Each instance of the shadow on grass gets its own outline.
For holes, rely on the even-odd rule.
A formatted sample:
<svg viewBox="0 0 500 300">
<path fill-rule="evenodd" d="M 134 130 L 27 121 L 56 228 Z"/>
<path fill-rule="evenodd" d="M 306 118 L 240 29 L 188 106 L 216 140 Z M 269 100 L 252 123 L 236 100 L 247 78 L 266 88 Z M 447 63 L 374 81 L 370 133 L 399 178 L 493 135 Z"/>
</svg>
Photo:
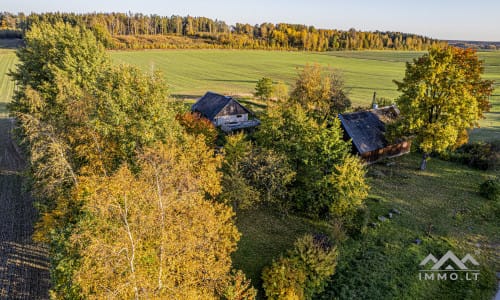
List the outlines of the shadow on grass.
<svg viewBox="0 0 500 300">
<path fill-rule="evenodd" d="M 24 44 L 22 39 L 18 39 L 17 38 L 13 39 L 0 39 L 0 49 L 15 49 L 22 46 Z"/>
<path fill-rule="evenodd" d="M 250 83 L 254 84 L 258 81 L 254 80 L 238 80 L 220 79 L 203 79 L 207 81 L 222 82 L 227 82 L 244 83 Z"/>
<path fill-rule="evenodd" d="M 0 117 L 8 117 L 8 114 L 7 103 L 1 102 L 0 103 Z"/>
<path fill-rule="evenodd" d="M 500 140 L 500 126 L 494 126 L 490 127 L 476 128 L 471 132 L 469 142 L 473 142 L 482 141 L 490 142 L 498 140 Z"/>
<path fill-rule="evenodd" d="M 189 99 L 196 99 L 196 100 L 202 96 L 202 95 L 185 94 L 171 94 L 172 97 L 178 100 Z"/>
</svg>

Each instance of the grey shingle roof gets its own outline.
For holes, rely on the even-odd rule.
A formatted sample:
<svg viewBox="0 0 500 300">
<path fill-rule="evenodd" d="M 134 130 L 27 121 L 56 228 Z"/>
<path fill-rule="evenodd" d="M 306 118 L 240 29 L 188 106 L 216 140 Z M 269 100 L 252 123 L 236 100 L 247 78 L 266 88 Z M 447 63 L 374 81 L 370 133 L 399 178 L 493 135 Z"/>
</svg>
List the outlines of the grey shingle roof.
<svg viewBox="0 0 500 300">
<path fill-rule="evenodd" d="M 192 105 L 191 110 L 193 111 L 200 112 L 203 116 L 212 121 L 213 121 L 215 116 L 225 107 L 231 102 L 237 103 L 244 110 L 250 113 L 250 111 L 237 102 L 237 101 L 230 97 L 211 92 L 207 92 L 204 96 L 199 99 L 196 103 Z"/>
<path fill-rule="evenodd" d="M 399 111 L 393 107 L 388 107 L 384 108 L 344 114 L 339 115 L 339 118 L 345 131 L 352 140 L 354 145 L 360 154 L 383 148 L 389 145 L 384 135 L 385 131 L 385 123 L 381 121 L 381 119 L 385 121 L 388 119 L 392 119 L 398 115 Z"/>
</svg>

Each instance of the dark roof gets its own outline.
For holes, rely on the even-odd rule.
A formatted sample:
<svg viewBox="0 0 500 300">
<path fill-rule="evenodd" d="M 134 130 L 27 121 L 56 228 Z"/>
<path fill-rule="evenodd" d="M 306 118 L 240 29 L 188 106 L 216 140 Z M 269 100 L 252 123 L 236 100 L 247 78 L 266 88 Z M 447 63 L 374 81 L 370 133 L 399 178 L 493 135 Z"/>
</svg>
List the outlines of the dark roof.
<svg viewBox="0 0 500 300">
<path fill-rule="evenodd" d="M 225 107 L 231 102 L 235 102 L 236 104 L 240 106 L 250 114 L 251 112 L 231 97 L 222 95 L 215 93 L 211 92 L 207 92 L 204 96 L 199 99 L 196 103 L 192 105 L 191 110 L 199 112 L 205 117 L 212 121 L 217 114 Z"/>
<path fill-rule="evenodd" d="M 339 118 L 345 131 L 352 140 L 352 142 L 360 154 L 383 148 L 389 145 L 384 135 L 385 131 L 385 122 L 395 119 L 399 115 L 399 111 L 395 107 L 391 106 L 383 108 L 344 114 L 340 114 Z"/>
</svg>

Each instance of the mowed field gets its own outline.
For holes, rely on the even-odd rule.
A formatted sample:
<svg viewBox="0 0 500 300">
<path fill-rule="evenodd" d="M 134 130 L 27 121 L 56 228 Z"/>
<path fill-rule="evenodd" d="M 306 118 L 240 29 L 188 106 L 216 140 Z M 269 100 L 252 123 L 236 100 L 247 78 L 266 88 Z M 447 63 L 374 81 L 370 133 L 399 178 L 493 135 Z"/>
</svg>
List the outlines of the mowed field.
<svg viewBox="0 0 500 300">
<path fill-rule="evenodd" d="M 148 51 L 111 51 L 110 55 L 115 63 L 124 63 L 136 65 L 145 71 L 158 70 L 162 72 L 169 87 L 170 93 L 177 98 L 192 101 L 208 91 L 240 96 L 251 96 L 257 80 L 265 76 L 277 81 L 284 81 L 291 89 L 301 68 L 307 64 L 317 64 L 339 70 L 343 74 L 353 105 L 368 105 L 372 99 L 373 92 L 377 92 L 378 97 L 394 99 L 399 95 L 392 80 L 401 80 L 404 76 L 405 62 L 422 55 L 423 52 L 375 51 L 351 51 L 315 53 L 311 52 L 263 51 L 249 50 L 152 50 Z M 490 99 L 493 105 L 492 112 L 488 114 L 486 119 L 480 122 L 482 128 L 476 129 L 471 138 L 475 140 L 488 140 L 497 139 L 500 134 L 500 52 L 480 52 L 479 57 L 485 60 L 485 77 L 496 81 L 494 94 Z M 16 58 L 13 50 L 0 50 L 0 114 L 6 114 L 5 105 L 11 98 L 14 86 L 10 79 L 4 74 L 15 66 Z"/>
<path fill-rule="evenodd" d="M 282 80 L 291 88 L 296 80 L 298 72 L 307 64 L 319 64 L 326 67 L 339 70 L 344 77 L 352 99 L 355 104 L 366 104 L 371 102 L 373 92 L 376 91 L 379 97 L 394 98 L 398 95 L 392 79 L 401 79 L 404 74 L 404 63 L 409 60 L 422 54 L 417 52 L 326 52 L 322 53 L 306 52 L 231 50 L 187 50 L 182 51 L 173 51 L 111 52 L 114 62 L 136 64 L 146 71 L 154 70 L 161 70 L 170 86 L 172 94 L 189 99 L 198 97 L 208 90 L 225 94 L 242 95 L 248 95 L 254 92 L 256 81 L 263 77 L 270 77 L 275 81 Z"/>
<path fill-rule="evenodd" d="M 17 60 L 14 50 L 10 50 L 0 49 L 0 117 L 3 117 L 7 115 L 6 108 L 6 104 L 11 100 L 14 89 L 14 84 L 13 82 L 7 74 L 9 70 L 14 68 Z"/>
</svg>

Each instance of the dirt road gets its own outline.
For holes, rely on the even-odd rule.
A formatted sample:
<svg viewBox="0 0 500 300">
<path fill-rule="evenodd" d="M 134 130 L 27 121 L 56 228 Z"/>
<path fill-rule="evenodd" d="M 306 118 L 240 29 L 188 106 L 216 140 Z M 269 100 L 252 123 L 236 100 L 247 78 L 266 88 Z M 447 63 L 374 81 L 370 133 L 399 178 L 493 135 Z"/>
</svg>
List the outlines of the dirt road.
<svg viewBox="0 0 500 300">
<path fill-rule="evenodd" d="M 24 161 L 12 140 L 10 132 L 14 123 L 11 119 L 3 118 L 0 122 L 0 299 L 48 299 L 49 278 L 47 249 L 44 245 L 35 244 L 31 239 L 36 212 L 32 204 L 32 199 L 29 194 L 23 191 L 23 179 L 19 172 L 24 168 Z"/>
</svg>

